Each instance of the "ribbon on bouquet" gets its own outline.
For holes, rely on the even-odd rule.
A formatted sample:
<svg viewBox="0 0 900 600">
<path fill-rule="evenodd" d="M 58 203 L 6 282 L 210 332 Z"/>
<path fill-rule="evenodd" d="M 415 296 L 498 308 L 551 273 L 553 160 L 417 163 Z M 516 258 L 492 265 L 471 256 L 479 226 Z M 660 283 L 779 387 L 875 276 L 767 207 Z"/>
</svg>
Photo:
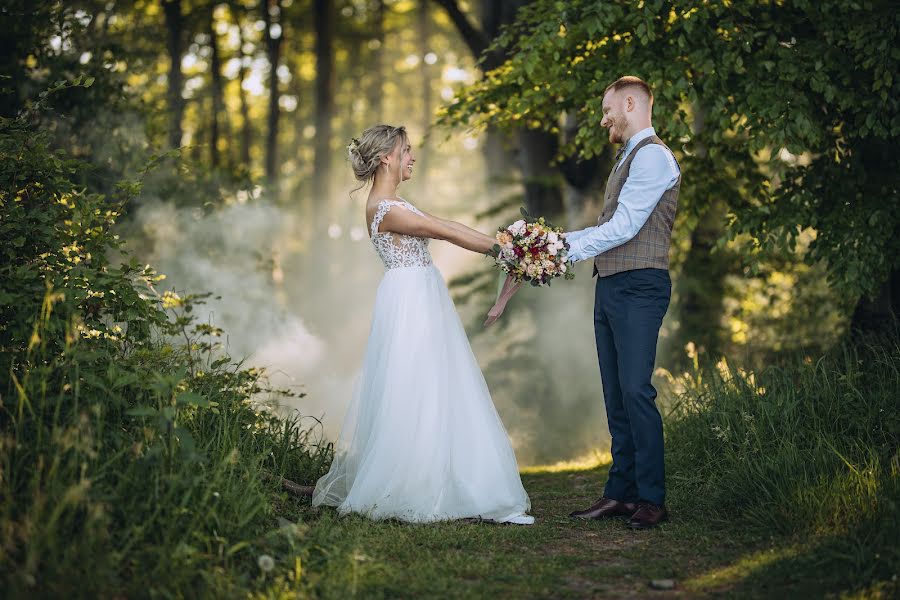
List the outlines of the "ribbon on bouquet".
<svg viewBox="0 0 900 600">
<path fill-rule="evenodd" d="M 494 305 L 489 311 L 483 326 L 486 327 L 495 322 L 503 313 L 508 302 L 521 286 L 523 281 L 516 282 L 512 276 L 507 275 Z"/>
</svg>

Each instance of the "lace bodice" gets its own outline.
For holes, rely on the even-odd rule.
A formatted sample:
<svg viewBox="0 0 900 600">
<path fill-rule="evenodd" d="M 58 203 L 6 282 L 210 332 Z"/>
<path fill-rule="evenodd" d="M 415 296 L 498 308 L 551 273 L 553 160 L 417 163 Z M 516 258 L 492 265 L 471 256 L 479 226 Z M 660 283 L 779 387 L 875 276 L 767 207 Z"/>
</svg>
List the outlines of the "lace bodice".
<svg viewBox="0 0 900 600">
<path fill-rule="evenodd" d="M 384 263 L 386 269 L 429 266 L 433 264 L 428 248 L 429 239 L 390 232 L 378 232 L 379 227 L 386 214 L 396 205 L 420 215 L 424 214 L 407 201 L 382 200 L 377 207 L 371 226 L 371 239 L 377 253 Z"/>
</svg>

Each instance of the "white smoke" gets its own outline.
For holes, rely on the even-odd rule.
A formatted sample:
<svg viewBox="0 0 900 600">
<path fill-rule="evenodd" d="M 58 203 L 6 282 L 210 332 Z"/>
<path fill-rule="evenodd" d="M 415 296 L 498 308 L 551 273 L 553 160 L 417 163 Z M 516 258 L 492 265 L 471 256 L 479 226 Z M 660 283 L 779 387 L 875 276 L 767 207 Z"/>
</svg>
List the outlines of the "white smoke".
<svg viewBox="0 0 900 600">
<path fill-rule="evenodd" d="M 245 364 L 266 368 L 272 386 L 306 393 L 305 397 L 288 399 L 286 408 L 323 420 L 325 438 L 337 439 L 362 361 L 371 323 L 375 292 L 384 270 L 366 235 L 361 198 L 322 216 L 315 226 L 298 205 L 282 206 L 250 195 L 209 211 L 194 207 L 176 207 L 171 201 L 144 198 L 132 215 L 131 230 L 125 236 L 134 255 L 168 277 L 160 285 L 160 291 L 171 289 L 180 294 L 210 292 L 215 294 L 194 312 L 199 321 L 208 321 L 226 331 L 226 353 Z M 511 302 L 505 328 L 497 325 L 486 331 L 470 330 L 472 345 L 522 465 L 565 460 L 608 449 L 608 436 L 593 334 L 593 283 L 589 261 L 577 266 L 575 281 L 558 281 L 549 289 L 524 288 Z M 486 264 L 484 258 L 443 242 L 431 242 L 432 256 L 446 279 Z M 448 209 L 456 195 L 424 196 L 420 202 L 414 194 L 408 198 L 428 211 L 474 224 L 471 218 Z M 465 324 L 480 321 L 489 307 L 487 299 L 458 303 Z M 525 345 L 529 361 L 515 363 Z M 312 232 L 317 228 L 321 233 L 313 242 Z M 478 228 L 487 231 L 494 227 L 481 224 Z M 483 207 L 468 204 L 473 212 Z"/>
</svg>

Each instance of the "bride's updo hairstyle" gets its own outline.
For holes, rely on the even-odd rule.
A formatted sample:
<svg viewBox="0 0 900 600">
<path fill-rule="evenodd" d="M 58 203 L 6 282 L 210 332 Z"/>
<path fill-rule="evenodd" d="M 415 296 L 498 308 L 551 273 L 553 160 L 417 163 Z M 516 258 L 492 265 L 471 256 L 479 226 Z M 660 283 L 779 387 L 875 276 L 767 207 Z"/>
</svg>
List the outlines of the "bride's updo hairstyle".
<svg viewBox="0 0 900 600">
<path fill-rule="evenodd" d="M 407 140 L 407 134 L 404 126 L 396 127 L 382 124 L 373 126 L 365 130 L 359 139 L 353 138 L 348 146 L 349 160 L 353 169 L 355 177 L 364 184 L 373 180 L 375 174 L 381 163 L 381 158 L 391 153 L 399 140 Z"/>
</svg>

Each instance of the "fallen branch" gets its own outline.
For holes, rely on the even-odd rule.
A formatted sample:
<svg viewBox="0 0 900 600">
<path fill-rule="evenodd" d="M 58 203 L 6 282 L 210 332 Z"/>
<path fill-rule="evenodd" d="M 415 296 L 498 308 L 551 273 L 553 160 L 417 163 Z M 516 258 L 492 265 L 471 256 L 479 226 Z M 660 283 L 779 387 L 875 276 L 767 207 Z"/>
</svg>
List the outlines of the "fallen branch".
<svg viewBox="0 0 900 600">
<path fill-rule="evenodd" d="M 311 497 L 313 494 L 314 486 L 302 485 L 285 478 L 276 476 L 268 472 L 263 471 L 262 474 L 263 478 L 269 480 L 280 480 L 281 485 L 284 490 L 298 497 Z"/>
</svg>

